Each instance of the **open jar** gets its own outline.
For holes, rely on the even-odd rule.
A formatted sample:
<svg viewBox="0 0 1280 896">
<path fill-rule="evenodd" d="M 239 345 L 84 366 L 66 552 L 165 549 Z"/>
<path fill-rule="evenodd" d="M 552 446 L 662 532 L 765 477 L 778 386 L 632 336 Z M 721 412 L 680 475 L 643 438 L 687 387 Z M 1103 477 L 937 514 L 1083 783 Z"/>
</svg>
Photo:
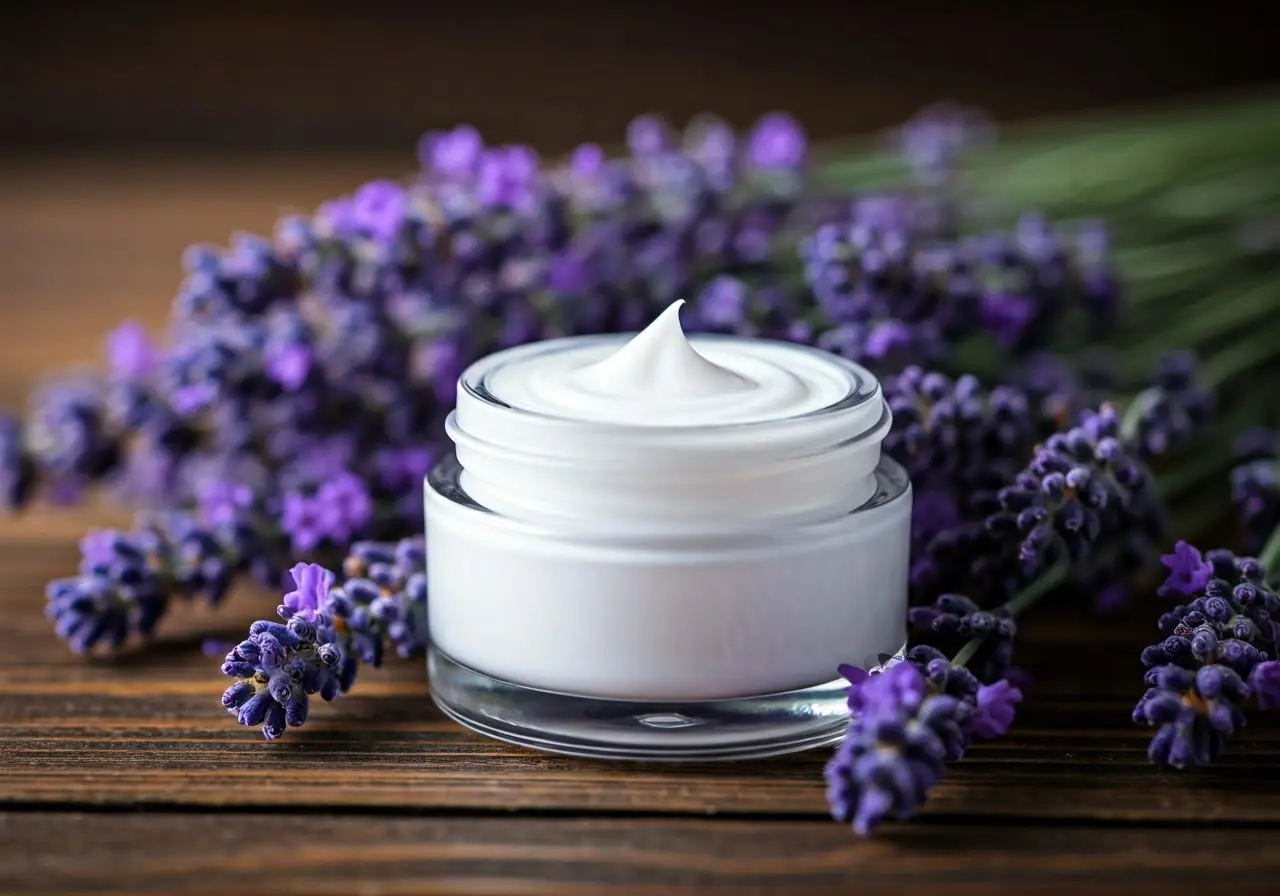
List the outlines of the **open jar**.
<svg viewBox="0 0 1280 896">
<path fill-rule="evenodd" d="M 689 760 L 773 755 L 836 742 L 848 724 L 844 682 L 835 671 L 842 662 L 873 669 L 900 656 L 905 640 L 911 492 L 904 470 L 879 452 L 891 418 L 876 379 L 864 369 L 828 353 L 787 343 L 719 336 L 683 336 L 676 303 L 640 335 L 575 337 L 535 343 L 488 356 L 465 370 L 447 427 L 456 449 L 430 472 L 425 488 L 432 696 L 445 713 L 479 732 L 527 746 L 585 756 Z"/>
</svg>

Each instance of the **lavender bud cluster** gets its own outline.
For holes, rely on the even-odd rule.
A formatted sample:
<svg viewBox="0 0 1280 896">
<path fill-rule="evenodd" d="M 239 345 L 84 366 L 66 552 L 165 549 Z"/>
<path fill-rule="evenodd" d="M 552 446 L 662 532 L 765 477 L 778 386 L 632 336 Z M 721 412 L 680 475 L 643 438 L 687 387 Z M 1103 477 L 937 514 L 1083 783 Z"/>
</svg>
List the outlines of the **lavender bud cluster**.
<svg viewBox="0 0 1280 896">
<path fill-rule="evenodd" d="M 799 244 L 805 280 L 825 328 L 815 343 L 858 362 L 889 368 L 910 362 L 933 363 L 945 358 L 950 347 L 979 332 L 990 333 L 1007 350 L 1019 352 L 1045 345 L 1066 315 L 1078 312 L 1090 317 L 1090 331 L 1100 334 L 1108 330 L 1117 299 L 1101 304 L 1090 285 L 1114 279 L 1107 269 L 1107 251 L 1095 228 L 1076 233 L 1053 228 L 1041 215 L 1026 215 L 1012 232 L 960 238 L 936 231 L 923 200 L 879 198 L 855 202 L 846 218 L 823 224 Z"/>
<path fill-rule="evenodd" d="M 1267 583 L 1267 572 L 1256 559 L 1237 557 L 1226 550 L 1202 553 L 1187 542 L 1178 542 L 1173 553 L 1162 558 L 1170 573 L 1160 593 L 1190 599 L 1159 618 L 1159 628 L 1165 639 L 1142 650 L 1147 690 L 1132 713 L 1135 723 L 1157 728 L 1149 749 L 1150 760 L 1178 768 L 1207 765 L 1222 755 L 1227 739 L 1245 724 L 1244 708 L 1251 696 L 1263 710 L 1280 706 L 1280 661 L 1275 660 L 1280 643 L 1280 598 Z"/>
<path fill-rule="evenodd" d="M 1195 430 L 1211 420 L 1214 408 L 1213 394 L 1197 384 L 1197 366 L 1195 356 L 1188 352 L 1173 352 L 1162 356 L 1158 361 L 1149 386 L 1137 396 L 1124 421 L 1125 436 L 1134 445 L 1139 456 L 1144 459 L 1160 457 L 1185 444 Z"/>
<path fill-rule="evenodd" d="M 425 549 L 421 536 L 390 543 L 357 543 L 343 565 L 348 578 L 338 587 L 335 573 L 316 564 L 298 563 L 290 571 L 294 585 L 276 611 L 284 623 L 261 619 L 250 626 L 248 637 L 230 650 L 221 668 L 224 674 L 237 680 L 224 691 L 222 705 L 244 726 L 261 726 L 268 741 L 282 737 L 286 727 L 300 727 L 307 719 L 311 696 L 328 702 L 351 690 L 361 662 L 377 668 L 389 647 L 402 657 L 421 650 L 426 642 Z"/>
<path fill-rule="evenodd" d="M 1240 520 L 1245 551 L 1252 553 L 1261 551 L 1270 534 L 1280 526 L 1280 437 L 1271 429 L 1257 428 L 1242 435 L 1235 445 L 1235 466 L 1231 472 L 1230 480 L 1232 497 Z"/>
<path fill-rule="evenodd" d="M 77 653 L 102 645 L 116 649 L 132 636 L 149 637 L 173 598 L 189 599 L 198 598 L 214 605 L 221 601 L 247 556 L 238 530 L 233 527 L 206 528 L 187 514 L 169 513 L 147 519 L 134 531 L 91 531 L 81 542 L 81 559 L 77 575 L 48 583 L 46 614 L 54 623 L 55 631 Z"/>
<path fill-rule="evenodd" d="M 976 378 L 967 375 L 956 379 L 912 366 L 884 380 L 885 399 L 895 419 L 882 449 L 909 472 L 916 496 L 913 511 L 913 556 L 920 557 L 934 538 L 963 524 L 981 520 L 992 510 L 997 490 L 1021 467 L 1034 441 L 1034 431 L 1025 394 L 1015 388 L 1000 386 L 985 392 Z"/>
<path fill-rule="evenodd" d="M 1017 552 L 1022 573 L 1027 580 L 1061 560 L 1078 561 L 1087 556 L 1092 546 L 1123 529 L 1137 507 L 1148 497 L 1149 476 L 1121 437 L 1119 416 L 1113 407 L 1104 404 L 1099 410 L 1085 413 L 1077 426 L 1048 438 L 1013 484 L 999 493 L 1000 510 L 987 519 L 989 530 L 1016 532 L 1020 539 Z"/>
<path fill-rule="evenodd" d="M 913 647 L 905 660 L 870 674 L 854 667 L 842 667 L 841 672 L 850 682 L 849 701 L 851 720 L 847 736 L 826 766 L 827 796 L 834 819 L 851 824 L 857 834 L 864 836 L 886 819 L 908 819 L 926 800 L 930 789 L 944 775 L 946 763 L 961 759 L 973 737 L 990 738 L 1003 734 L 1010 727 L 1021 692 L 1004 680 L 981 686 L 973 674 L 930 646 Z"/>
</svg>

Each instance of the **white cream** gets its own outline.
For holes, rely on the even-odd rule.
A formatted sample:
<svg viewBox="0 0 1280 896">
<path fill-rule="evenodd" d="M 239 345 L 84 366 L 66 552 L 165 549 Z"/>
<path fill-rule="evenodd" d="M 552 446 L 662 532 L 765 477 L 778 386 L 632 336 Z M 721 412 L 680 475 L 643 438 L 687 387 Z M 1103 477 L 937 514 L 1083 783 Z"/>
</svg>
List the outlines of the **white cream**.
<svg viewBox="0 0 1280 896">
<path fill-rule="evenodd" d="M 890 419 L 876 380 L 865 370 L 828 353 L 793 344 L 731 337 L 683 336 L 676 302 L 639 335 L 570 338 L 537 343 L 498 353 L 473 365 L 460 379 L 458 406 L 446 425 L 457 451 L 433 472 L 426 489 L 430 623 L 433 646 L 464 666 L 523 687 L 617 701 L 716 701 L 819 686 L 834 680 L 839 663 L 873 665 L 905 642 L 910 491 L 900 468 L 879 456 Z M 457 699 L 435 693 L 447 710 Z"/>
<path fill-rule="evenodd" d="M 760 345 L 738 340 L 704 340 L 696 350 L 682 332 L 677 314 L 683 302 L 678 300 L 621 348 L 608 342 L 592 350 L 545 355 L 537 362 L 497 368 L 488 382 L 493 393 L 520 410 L 568 419 L 640 426 L 700 426 L 750 423 L 796 416 L 824 408 L 843 397 L 850 385 L 847 375 L 824 364 L 797 363 L 803 354 L 760 350 Z"/>
</svg>

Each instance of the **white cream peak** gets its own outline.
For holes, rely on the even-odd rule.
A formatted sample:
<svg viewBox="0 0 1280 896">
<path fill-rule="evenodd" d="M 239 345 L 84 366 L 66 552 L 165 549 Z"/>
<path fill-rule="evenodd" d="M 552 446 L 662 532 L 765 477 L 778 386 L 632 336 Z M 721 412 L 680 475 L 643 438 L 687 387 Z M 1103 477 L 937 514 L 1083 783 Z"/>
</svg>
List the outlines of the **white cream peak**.
<svg viewBox="0 0 1280 896">
<path fill-rule="evenodd" d="M 578 385 L 600 395 L 637 399 L 668 395 L 686 399 L 702 398 L 748 391 L 754 387 L 750 380 L 705 358 L 689 343 L 680 325 L 679 310 L 685 300 L 676 300 L 642 331 L 609 357 L 579 369 L 572 376 Z"/>
<path fill-rule="evenodd" d="M 686 339 L 678 318 L 681 301 L 672 304 L 641 332 L 624 341 L 608 337 L 569 343 L 561 350 L 547 351 L 536 344 L 520 349 L 517 356 L 485 375 L 487 389 L 510 407 L 555 418 L 641 427 L 665 426 L 698 427 L 768 421 L 806 414 L 841 400 L 853 385 L 848 370 L 822 353 L 791 344 L 740 337 L 698 337 Z"/>
</svg>

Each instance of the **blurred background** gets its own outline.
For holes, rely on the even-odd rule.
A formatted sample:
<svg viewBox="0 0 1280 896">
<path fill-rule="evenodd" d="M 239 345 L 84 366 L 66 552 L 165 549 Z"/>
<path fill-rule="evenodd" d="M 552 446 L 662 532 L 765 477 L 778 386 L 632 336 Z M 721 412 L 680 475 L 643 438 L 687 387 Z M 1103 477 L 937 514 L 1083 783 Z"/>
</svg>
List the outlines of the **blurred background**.
<svg viewBox="0 0 1280 896">
<path fill-rule="evenodd" d="M 0 404 L 15 406 L 42 371 L 97 358 L 103 333 L 125 316 L 161 323 L 179 280 L 179 254 L 191 242 L 224 241 L 233 230 L 267 231 L 281 211 L 307 209 L 372 177 L 401 174 L 413 165 L 415 140 L 423 130 L 468 120 L 494 142 L 522 141 L 550 155 L 584 140 L 620 141 L 628 119 L 643 111 L 659 112 L 677 122 L 708 109 L 743 127 L 768 110 L 788 108 L 820 139 L 898 124 L 926 103 L 947 98 L 984 108 L 1002 121 L 1259 85 L 1280 75 L 1272 29 L 1246 5 L 1187 5 L 1175 14 L 1147 4 L 1004 3 L 844 3 L 534 2 L 197 3 L 11 2 L 0 13 L 0 326 L 25 338 L 7 339 L 0 355 Z"/>
<path fill-rule="evenodd" d="M 553 153 L 579 141 L 619 138 L 629 118 L 645 110 L 680 120 L 709 109 L 742 126 L 771 108 L 788 108 L 820 138 L 895 124 L 928 102 L 946 97 L 985 108 L 1002 120 L 1254 83 L 1280 75 L 1275 32 L 1258 13 L 1261 4 L 1189 4 L 1170 9 L 1150 3 L 1081 4 L 1047 0 L 1035 3 L 714 3 L 614 0 L 329 3 L 325 2 L 124 4 L 109 2 L 8 2 L 0 17 L 0 146 L 23 153 L 392 151 L 407 156 L 422 129 L 468 120 L 494 141 L 523 141 Z"/>
</svg>

